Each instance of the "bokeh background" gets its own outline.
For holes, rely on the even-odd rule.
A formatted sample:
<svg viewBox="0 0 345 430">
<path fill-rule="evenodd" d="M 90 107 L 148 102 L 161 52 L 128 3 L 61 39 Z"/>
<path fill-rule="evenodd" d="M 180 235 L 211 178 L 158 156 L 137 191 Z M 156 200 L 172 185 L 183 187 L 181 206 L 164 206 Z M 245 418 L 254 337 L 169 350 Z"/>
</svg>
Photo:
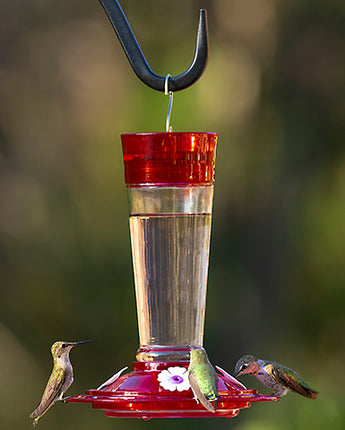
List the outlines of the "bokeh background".
<svg viewBox="0 0 345 430">
<path fill-rule="evenodd" d="M 212 362 L 232 371 L 236 360 L 245 352 L 281 362 L 293 368 L 322 393 L 316 402 L 291 394 L 276 403 L 254 405 L 232 420 L 136 420 L 110 419 L 87 405 L 57 405 L 40 421 L 42 429 L 105 429 L 212 428 L 246 430 L 344 429 L 345 423 L 344 393 L 345 329 L 345 5 L 344 0 L 122 0 L 122 5 L 150 65 L 158 75 L 179 74 L 189 66 L 193 55 L 199 7 L 208 8 L 210 45 L 210 60 L 204 76 L 193 87 L 175 94 L 172 121 L 175 131 L 219 131 L 213 225 L 205 335 L 205 346 Z M 76 394 L 99 385 L 115 371 L 134 360 L 138 339 L 120 133 L 127 132 L 164 131 L 168 97 L 145 86 L 135 77 L 103 11 L 96 0 L 53 1 L 49 0 L 0 0 L 0 30 L 0 428 L 15 430 L 30 428 L 29 413 L 36 407 L 51 369 L 50 345 L 57 339 L 76 340 L 95 338 L 98 342 L 75 349 L 71 354 L 76 379 L 68 394 Z M 253 378 L 242 377 L 244 383 L 265 393 L 269 392 Z"/>
</svg>

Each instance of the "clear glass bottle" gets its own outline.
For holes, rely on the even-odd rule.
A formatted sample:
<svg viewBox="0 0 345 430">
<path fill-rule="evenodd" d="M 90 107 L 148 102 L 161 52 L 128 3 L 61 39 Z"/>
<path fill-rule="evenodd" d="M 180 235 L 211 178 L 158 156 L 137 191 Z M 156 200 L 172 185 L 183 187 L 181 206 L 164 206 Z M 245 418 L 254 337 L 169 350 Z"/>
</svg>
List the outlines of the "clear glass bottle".
<svg viewBox="0 0 345 430">
<path fill-rule="evenodd" d="M 189 346 L 203 346 L 203 340 L 212 210 L 215 154 L 217 135 L 213 133 L 153 133 L 151 134 L 130 134 L 122 135 L 126 182 L 128 190 L 131 241 L 135 283 L 140 345 L 136 355 L 138 361 L 178 361 L 189 360 Z"/>
</svg>

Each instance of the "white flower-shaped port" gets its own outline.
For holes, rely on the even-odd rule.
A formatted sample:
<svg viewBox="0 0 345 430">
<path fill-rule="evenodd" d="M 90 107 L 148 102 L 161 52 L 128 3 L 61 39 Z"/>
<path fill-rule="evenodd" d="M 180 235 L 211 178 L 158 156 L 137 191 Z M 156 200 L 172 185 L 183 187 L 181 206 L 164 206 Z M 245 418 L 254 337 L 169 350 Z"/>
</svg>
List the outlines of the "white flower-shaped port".
<svg viewBox="0 0 345 430">
<path fill-rule="evenodd" d="M 160 386 L 165 390 L 174 391 L 176 390 L 180 392 L 187 390 L 191 387 L 190 386 L 188 378 L 188 369 L 181 367 L 170 367 L 162 371 L 158 375 L 158 381 L 160 382 Z"/>
</svg>

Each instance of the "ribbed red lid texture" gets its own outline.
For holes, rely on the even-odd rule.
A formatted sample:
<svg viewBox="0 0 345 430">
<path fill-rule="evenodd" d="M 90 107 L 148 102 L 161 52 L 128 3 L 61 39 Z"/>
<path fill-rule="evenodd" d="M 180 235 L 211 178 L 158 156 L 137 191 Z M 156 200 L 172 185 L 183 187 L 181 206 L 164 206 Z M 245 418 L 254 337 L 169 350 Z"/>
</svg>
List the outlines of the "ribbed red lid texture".
<svg viewBox="0 0 345 430">
<path fill-rule="evenodd" d="M 149 133 L 121 134 L 125 171 L 125 179 L 127 186 L 145 186 L 149 185 L 162 186 L 207 185 L 211 185 L 214 180 L 215 157 L 218 134 L 214 133 L 194 132 L 173 132 L 169 133 Z"/>
</svg>

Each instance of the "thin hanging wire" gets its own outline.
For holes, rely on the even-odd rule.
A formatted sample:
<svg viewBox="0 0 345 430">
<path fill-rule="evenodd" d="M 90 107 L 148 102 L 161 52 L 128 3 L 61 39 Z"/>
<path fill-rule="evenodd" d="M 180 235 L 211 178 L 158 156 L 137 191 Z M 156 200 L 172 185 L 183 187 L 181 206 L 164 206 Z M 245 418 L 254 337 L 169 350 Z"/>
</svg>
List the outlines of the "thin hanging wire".
<svg viewBox="0 0 345 430">
<path fill-rule="evenodd" d="M 172 126 L 170 126 L 170 120 L 173 102 L 173 92 L 168 90 L 168 85 L 169 79 L 172 75 L 168 73 L 165 79 L 165 95 L 168 95 L 169 93 L 169 103 L 167 116 L 166 121 L 166 132 L 172 132 Z"/>
</svg>

